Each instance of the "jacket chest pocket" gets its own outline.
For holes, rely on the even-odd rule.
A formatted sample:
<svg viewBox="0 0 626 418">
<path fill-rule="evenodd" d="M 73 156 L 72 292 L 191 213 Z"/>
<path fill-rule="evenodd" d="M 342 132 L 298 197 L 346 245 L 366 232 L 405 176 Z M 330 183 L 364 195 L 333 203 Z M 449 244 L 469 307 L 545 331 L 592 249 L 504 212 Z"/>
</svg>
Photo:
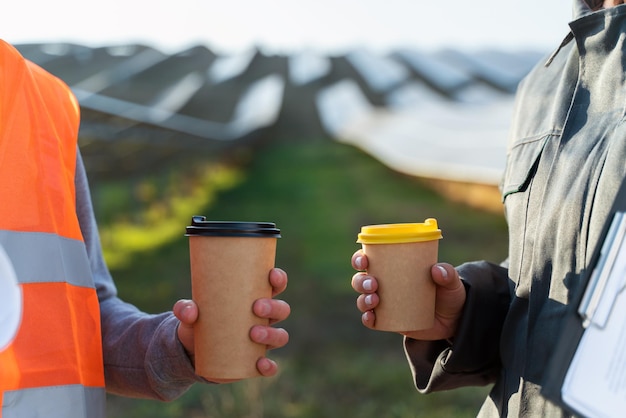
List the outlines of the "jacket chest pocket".
<svg viewBox="0 0 626 418">
<path fill-rule="evenodd" d="M 534 140 L 520 142 L 513 146 L 507 157 L 507 161 L 505 173 L 501 188 L 502 190 L 502 200 L 506 203 L 509 196 L 517 193 L 526 191 L 536 174 L 539 161 L 549 136 L 546 135 Z"/>
<path fill-rule="evenodd" d="M 505 175 L 501 186 L 509 230 L 509 275 L 516 285 L 517 293 L 524 293 L 529 290 L 530 283 L 520 283 L 520 277 L 529 277 L 524 274 L 523 260 L 525 247 L 539 214 L 533 214 L 531 196 L 535 188 L 543 189 L 537 182 L 541 183 L 538 173 L 541 159 L 550 135 L 543 135 L 536 139 L 520 141 L 513 146 L 508 154 Z"/>
</svg>

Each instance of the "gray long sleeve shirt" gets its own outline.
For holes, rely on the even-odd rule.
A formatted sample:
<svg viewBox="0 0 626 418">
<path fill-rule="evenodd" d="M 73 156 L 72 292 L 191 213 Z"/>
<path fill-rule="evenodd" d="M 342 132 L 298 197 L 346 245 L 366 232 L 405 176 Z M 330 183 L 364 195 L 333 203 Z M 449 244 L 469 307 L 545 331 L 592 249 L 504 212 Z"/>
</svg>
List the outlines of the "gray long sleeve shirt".
<svg viewBox="0 0 626 418">
<path fill-rule="evenodd" d="M 94 216 L 88 183 L 81 157 L 79 152 L 77 160 L 76 179 L 76 203 L 78 217 L 100 303 L 104 364 L 106 387 L 108 392 L 124 396 L 170 400 L 179 396 L 195 382 L 204 380 L 195 375 L 191 362 L 177 336 L 178 321 L 171 312 L 155 315 L 151 315 L 141 312 L 135 307 L 118 299 L 115 285 L 103 259 L 97 226 Z"/>
<path fill-rule="evenodd" d="M 519 416 L 570 416 L 567 412 L 541 395 L 541 387 L 550 377 L 545 371 L 560 334 L 563 317 L 596 248 L 616 194 L 626 174 L 626 126 L 623 122 L 626 112 L 626 5 L 592 12 L 585 1 L 574 0 L 574 19 L 570 24 L 571 34 L 547 64 L 541 62 L 520 85 L 508 148 L 507 165 L 502 186 L 503 197 L 509 229 L 509 258 L 506 264 L 498 265 L 482 262 L 464 264 L 458 268 L 467 289 L 468 297 L 459 329 L 452 345 L 444 341 L 430 342 L 405 339 L 405 347 L 418 390 L 428 392 L 468 385 L 495 384 L 479 413 L 480 417 Z"/>
</svg>

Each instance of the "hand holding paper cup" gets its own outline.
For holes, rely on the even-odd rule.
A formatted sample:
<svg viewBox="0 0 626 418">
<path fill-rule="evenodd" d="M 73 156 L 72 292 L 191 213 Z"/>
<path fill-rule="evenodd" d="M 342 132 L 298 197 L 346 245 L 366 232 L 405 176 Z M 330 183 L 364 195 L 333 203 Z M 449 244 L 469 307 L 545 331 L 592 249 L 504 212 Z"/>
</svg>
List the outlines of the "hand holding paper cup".
<svg viewBox="0 0 626 418">
<path fill-rule="evenodd" d="M 272 298 L 272 288 L 268 279 L 270 271 L 274 266 L 277 240 L 280 236 L 280 231 L 273 222 L 232 222 L 208 221 L 203 216 L 193 216 L 191 225 L 186 228 L 186 234 L 189 238 L 192 288 L 192 298 L 198 306 L 199 314 L 194 329 L 195 370 L 198 375 L 214 381 L 235 380 L 260 376 L 256 366 L 257 360 L 265 356 L 266 347 L 251 340 L 249 334 L 253 325 L 269 325 L 269 320 L 255 316 L 251 307 L 258 298 Z"/>
<path fill-rule="evenodd" d="M 399 332 L 416 331 L 431 328 L 434 323 L 436 286 L 432 280 L 430 270 L 433 265 L 437 263 L 438 253 L 438 240 L 443 237 L 435 219 L 429 218 L 423 223 L 407 223 L 372 225 L 362 226 L 357 242 L 362 244 L 363 250 L 368 259 L 367 273 L 376 278 L 378 285 L 379 304 L 375 309 L 376 321 L 373 328 L 378 330 Z"/>
</svg>

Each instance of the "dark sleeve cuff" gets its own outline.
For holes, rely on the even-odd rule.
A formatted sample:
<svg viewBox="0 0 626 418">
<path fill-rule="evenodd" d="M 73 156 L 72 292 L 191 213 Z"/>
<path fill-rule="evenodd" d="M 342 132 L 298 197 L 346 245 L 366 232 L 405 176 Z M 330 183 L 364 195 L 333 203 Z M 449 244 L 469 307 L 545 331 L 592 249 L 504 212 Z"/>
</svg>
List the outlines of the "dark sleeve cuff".
<svg viewBox="0 0 626 418">
<path fill-rule="evenodd" d="M 414 377 L 416 388 L 423 393 L 452 389 L 464 386 L 482 386 L 493 382 L 500 372 L 500 361 L 499 348 L 502 325 L 508 310 L 510 299 L 508 274 L 506 268 L 485 262 L 463 264 L 458 269 L 466 289 L 467 295 L 461 320 L 453 341 L 421 341 L 405 338 L 404 347 Z"/>
</svg>

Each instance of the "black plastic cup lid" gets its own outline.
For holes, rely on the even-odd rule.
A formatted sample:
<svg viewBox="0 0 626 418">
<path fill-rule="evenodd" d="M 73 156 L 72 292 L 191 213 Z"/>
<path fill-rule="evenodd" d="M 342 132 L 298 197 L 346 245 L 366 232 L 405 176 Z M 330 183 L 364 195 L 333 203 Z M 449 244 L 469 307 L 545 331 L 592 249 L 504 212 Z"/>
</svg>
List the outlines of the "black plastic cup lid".
<svg viewBox="0 0 626 418">
<path fill-rule="evenodd" d="M 192 216 L 191 225 L 186 227 L 186 232 L 185 236 L 210 236 L 233 237 L 249 237 L 272 238 L 281 238 L 280 229 L 277 229 L 275 223 L 267 222 L 251 222 L 229 221 L 207 221 L 205 216 Z"/>
</svg>

